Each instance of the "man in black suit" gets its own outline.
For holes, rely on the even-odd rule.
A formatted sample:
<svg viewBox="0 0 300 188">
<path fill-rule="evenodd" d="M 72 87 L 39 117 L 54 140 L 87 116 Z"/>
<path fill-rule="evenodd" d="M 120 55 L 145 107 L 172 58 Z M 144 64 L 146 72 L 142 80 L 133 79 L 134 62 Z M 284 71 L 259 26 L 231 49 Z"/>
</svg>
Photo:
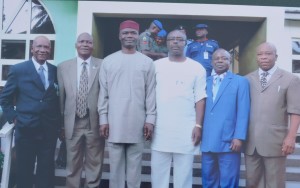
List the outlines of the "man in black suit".
<svg viewBox="0 0 300 188">
<path fill-rule="evenodd" d="M 34 183 L 37 188 L 50 188 L 54 187 L 54 155 L 60 122 L 58 90 L 56 70 L 55 66 L 48 63 L 47 60 L 50 54 L 51 46 L 49 39 L 43 36 L 39 36 L 34 39 L 31 50 L 33 56 L 32 59 L 15 65 L 10 68 L 6 84 L 0 96 L 0 104 L 3 109 L 4 114 L 8 121 L 15 124 L 15 141 L 17 164 L 17 188 L 32 188 Z M 34 168 L 37 160 L 36 173 L 36 181 L 34 182 Z"/>
</svg>

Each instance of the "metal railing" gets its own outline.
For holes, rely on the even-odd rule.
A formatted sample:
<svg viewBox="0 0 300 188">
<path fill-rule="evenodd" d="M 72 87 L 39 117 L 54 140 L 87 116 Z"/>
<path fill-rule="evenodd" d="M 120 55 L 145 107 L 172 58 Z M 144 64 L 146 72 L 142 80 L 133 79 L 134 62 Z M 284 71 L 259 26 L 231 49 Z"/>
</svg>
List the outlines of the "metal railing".
<svg viewBox="0 0 300 188">
<path fill-rule="evenodd" d="M 13 134 L 13 130 L 15 125 L 13 124 L 6 123 L 2 128 L 0 131 L 0 138 L 2 138 L 1 141 L 5 143 L 4 152 L 4 159 L 2 172 L 1 187 L 2 188 L 8 188 L 9 183 L 9 179 L 11 163 L 11 154 L 12 148 Z"/>
</svg>

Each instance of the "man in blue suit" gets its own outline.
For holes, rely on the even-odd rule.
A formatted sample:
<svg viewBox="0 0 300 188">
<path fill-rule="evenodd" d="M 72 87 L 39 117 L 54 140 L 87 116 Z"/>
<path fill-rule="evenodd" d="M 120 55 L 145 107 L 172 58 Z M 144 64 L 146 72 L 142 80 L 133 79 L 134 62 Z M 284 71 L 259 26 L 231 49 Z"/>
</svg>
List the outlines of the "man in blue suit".
<svg viewBox="0 0 300 188">
<path fill-rule="evenodd" d="M 234 74 L 228 70 L 231 62 L 230 54 L 225 49 L 217 49 L 212 56 L 212 63 L 215 74 L 207 78 L 207 96 L 202 137 L 201 152 L 202 150 L 202 179 L 203 187 L 208 188 L 237 188 L 239 183 L 239 178 L 241 151 L 243 141 L 246 139 L 248 123 L 250 103 L 249 90 L 249 84 L 246 78 Z"/>
<path fill-rule="evenodd" d="M 56 67 L 50 64 L 46 61 L 49 57 L 51 48 L 51 44 L 48 38 L 43 36 L 39 36 L 34 39 L 31 50 L 33 55 L 32 59 L 15 65 L 11 67 L 6 84 L 0 96 L 0 104 L 8 121 L 15 124 L 15 141 L 17 169 L 17 188 L 32 188 L 34 184 L 38 188 L 50 188 L 54 187 L 54 154 L 60 122 L 59 101 L 57 87 L 57 82 Z M 34 173 L 35 161 L 37 161 L 36 172 L 36 181 L 34 182 Z"/>
</svg>

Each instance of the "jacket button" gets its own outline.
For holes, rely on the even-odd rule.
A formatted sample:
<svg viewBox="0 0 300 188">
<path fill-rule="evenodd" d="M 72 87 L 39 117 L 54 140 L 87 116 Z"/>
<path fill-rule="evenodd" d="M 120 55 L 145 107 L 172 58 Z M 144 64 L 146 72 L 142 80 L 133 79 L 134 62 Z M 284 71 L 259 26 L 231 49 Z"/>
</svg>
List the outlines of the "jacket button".
<svg viewBox="0 0 300 188">
<path fill-rule="evenodd" d="M 43 100 L 40 100 L 40 102 L 43 102 Z"/>
</svg>

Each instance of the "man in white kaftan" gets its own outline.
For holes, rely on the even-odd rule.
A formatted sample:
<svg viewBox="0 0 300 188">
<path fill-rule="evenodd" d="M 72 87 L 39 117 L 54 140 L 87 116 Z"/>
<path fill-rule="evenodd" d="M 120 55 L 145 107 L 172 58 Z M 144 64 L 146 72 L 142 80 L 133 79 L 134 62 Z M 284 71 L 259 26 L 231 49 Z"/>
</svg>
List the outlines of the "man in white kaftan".
<svg viewBox="0 0 300 188">
<path fill-rule="evenodd" d="M 152 144 L 152 159 L 151 163 L 152 171 L 152 188 L 165 188 L 169 187 L 169 182 L 171 162 L 173 159 L 174 188 L 188 188 L 192 187 L 192 176 L 193 162 L 194 154 L 199 154 L 199 143 L 200 141 L 206 93 L 205 91 L 206 83 L 206 74 L 205 70 L 200 64 L 193 60 L 185 57 L 184 52 L 184 48 L 186 41 L 186 35 L 178 30 L 171 31 L 167 38 L 167 44 L 169 51 L 168 57 L 155 61 L 156 87 L 157 118 Z"/>
</svg>

